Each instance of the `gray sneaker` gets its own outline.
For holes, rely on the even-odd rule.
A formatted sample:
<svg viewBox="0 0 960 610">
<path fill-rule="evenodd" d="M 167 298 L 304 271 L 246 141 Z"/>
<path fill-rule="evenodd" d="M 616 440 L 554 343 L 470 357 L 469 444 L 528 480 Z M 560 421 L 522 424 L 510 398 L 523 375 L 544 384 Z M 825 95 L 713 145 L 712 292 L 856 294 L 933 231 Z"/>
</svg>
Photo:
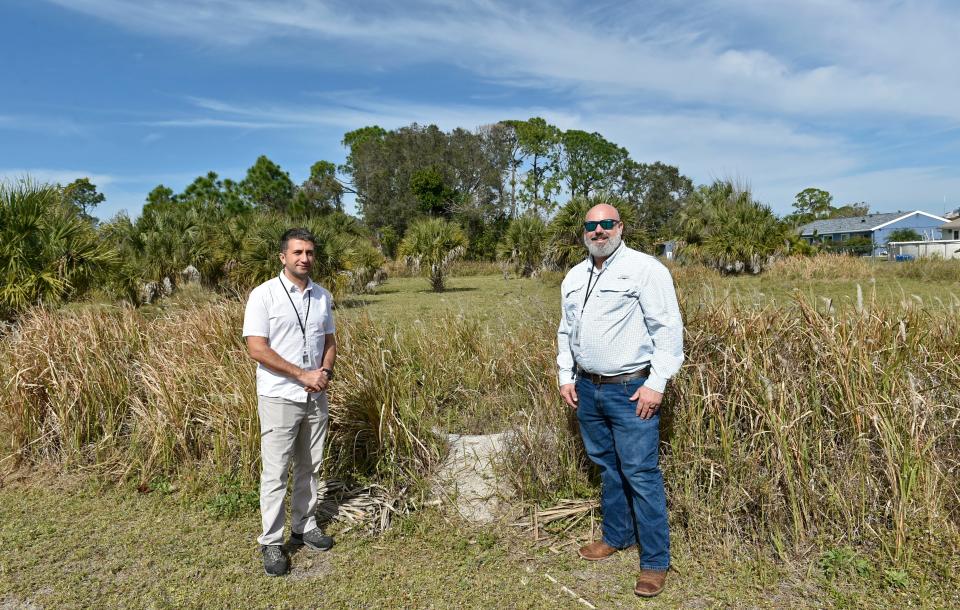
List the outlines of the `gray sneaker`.
<svg viewBox="0 0 960 610">
<path fill-rule="evenodd" d="M 282 549 L 281 545 L 265 545 L 260 548 L 263 556 L 263 565 L 266 575 L 271 576 L 281 576 L 287 573 L 289 566 L 288 560 Z"/>
<path fill-rule="evenodd" d="M 300 534 L 291 532 L 291 543 L 296 544 L 305 545 L 313 549 L 324 551 L 329 550 L 333 545 L 333 541 L 332 537 L 323 534 L 320 528 L 315 528 L 307 532 Z"/>
</svg>

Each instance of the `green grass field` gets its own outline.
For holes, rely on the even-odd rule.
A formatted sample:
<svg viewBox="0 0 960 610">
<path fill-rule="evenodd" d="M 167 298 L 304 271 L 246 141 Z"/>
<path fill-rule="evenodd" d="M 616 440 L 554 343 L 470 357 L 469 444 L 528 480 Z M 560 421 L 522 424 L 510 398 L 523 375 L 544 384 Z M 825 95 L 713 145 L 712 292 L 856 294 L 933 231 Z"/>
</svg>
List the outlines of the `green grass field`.
<svg viewBox="0 0 960 610">
<path fill-rule="evenodd" d="M 897 305 L 909 307 L 923 306 L 960 312 L 960 282 L 951 277 L 941 281 L 895 276 L 887 272 L 891 263 L 875 263 L 876 269 L 874 276 L 803 279 L 761 276 L 722 276 L 697 270 L 695 277 L 686 278 L 682 271 L 677 280 L 678 288 L 688 307 L 724 299 L 739 306 L 789 306 L 799 298 L 821 308 L 828 299 L 833 308 L 855 308 L 859 289 L 864 305 Z M 354 295 L 346 299 L 339 313 L 340 317 L 349 317 L 365 311 L 371 318 L 404 324 L 427 323 L 439 314 L 468 312 L 486 321 L 509 326 L 522 323 L 530 317 L 556 317 L 559 321 L 559 275 L 554 274 L 541 281 L 495 275 L 451 278 L 446 293 L 432 294 L 424 278 L 400 278 L 391 280 L 371 295 Z"/>
<path fill-rule="evenodd" d="M 810 423 L 810 413 L 783 423 L 793 385 L 766 386 L 771 405 L 716 402 L 717 392 L 732 386 L 751 396 L 763 394 L 753 377 L 722 366 L 705 372 L 729 377 L 690 377 L 683 390 L 704 406 L 681 414 L 694 433 L 674 440 L 665 468 L 679 492 L 672 502 L 674 572 L 662 597 L 642 602 L 631 595 L 637 556 L 626 553 L 596 565 L 577 560 L 575 550 L 592 535 L 586 522 L 539 541 L 509 524 L 531 507 L 527 501 L 492 527 L 474 528 L 433 507 L 398 517 L 386 533 L 376 537 L 332 525 L 338 544 L 329 554 L 298 550 L 289 577 L 274 580 L 263 575 L 256 544 L 259 522 L 252 482 L 240 476 L 235 487 L 211 485 L 208 473 L 229 470 L 227 459 L 248 465 L 256 454 L 248 430 L 230 428 L 250 410 L 238 401 L 253 391 L 249 380 L 206 399 L 203 417 L 185 413 L 177 425 L 188 428 L 198 416 L 217 439 L 211 450 L 192 437 L 156 437 L 157 455 L 134 453 L 145 473 L 162 459 L 181 466 L 137 489 L 137 480 L 116 475 L 127 467 L 127 448 L 108 437 L 65 460 L 45 435 L 37 438 L 39 467 L 0 465 L 0 608 L 77 607 L 585 608 L 575 595 L 599 608 L 820 608 L 960 607 L 960 539 L 908 522 L 936 523 L 936 510 L 954 510 L 957 504 L 933 474 L 941 470 L 949 483 L 958 463 L 956 425 L 929 423 L 936 436 L 910 435 L 910 430 L 884 429 L 894 447 L 924 441 L 915 456 L 937 455 L 941 462 L 906 463 L 881 451 L 868 421 L 860 434 L 858 414 L 837 413 L 825 429 Z M 337 313 L 348 351 L 377 362 L 393 349 L 397 367 L 383 362 L 383 375 L 423 385 L 418 395 L 398 394 L 397 404 L 440 404 L 430 422 L 466 432 L 499 430 L 525 401 L 539 405 L 530 417 L 557 417 L 549 351 L 559 309 L 558 276 L 524 280 L 497 274 L 450 278 L 445 294 L 431 294 L 425 278 L 393 278 L 372 294 L 343 298 Z M 691 334 L 697 355 L 723 363 L 751 358 L 761 375 L 804 363 L 807 334 L 791 335 L 799 318 L 821 327 L 804 331 L 838 339 L 813 352 L 824 359 L 849 358 L 823 374 L 857 373 L 858 385 L 817 394 L 826 410 L 881 382 L 877 401 L 913 392 L 920 406 L 939 416 L 956 407 L 956 388 L 899 389 L 892 353 L 908 349 L 906 328 L 927 320 L 943 334 L 960 314 L 960 284 L 953 275 L 938 281 L 910 276 L 900 268 L 879 265 L 854 274 L 824 273 L 808 278 L 790 276 L 728 277 L 679 267 L 674 273 L 689 318 L 713 326 Z M 143 374 L 157 386 L 139 399 L 138 410 L 160 400 L 170 411 L 145 412 L 149 419 L 179 413 L 182 391 L 202 386 L 182 365 L 198 357 L 223 382 L 249 367 L 232 343 L 220 353 L 202 344 L 152 345 L 151 338 L 187 323 L 213 347 L 230 342 L 236 307 L 202 309 L 205 318 L 177 317 L 182 310 L 223 300 L 202 292 L 186 293 L 123 320 L 144 327 L 142 334 L 91 334 L 85 341 L 100 341 L 122 355 L 132 345 L 172 362 Z M 84 377 L 119 379 L 116 392 L 126 391 L 122 365 L 99 371 L 66 359 L 63 377 L 47 383 L 74 383 L 94 401 L 104 396 L 81 382 Z M 574 465 L 566 472 L 561 464 L 544 465 L 546 476 L 571 477 L 554 489 L 596 494 Z M 890 358 L 890 375 L 870 377 L 880 361 L 860 347 L 868 340 L 895 342 L 878 353 Z M 910 543 L 894 549 L 875 531 L 893 527 L 875 516 L 908 520 L 896 531 Z M 379 379 L 375 367 L 344 364 L 341 379 Z M 941 375 L 956 375 L 953 350 L 937 346 Z M 393 328 L 404 338 L 370 353 L 368 342 Z M 834 312 L 856 311 L 859 285 L 862 305 L 876 314 L 831 322 Z M 797 455 L 768 439 L 779 430 L 791 430 Z M 843 442 L 844 425 L 879 448 L 849 446 Z M 893 508 L 884 508 L 886 477 L 900 490 Z M 714 470 L 743 490 L 714 489 Z M 797 515 L 783 498 L 809 503 L 806 515 Z M 102 305 L 73 306 L 67 309 L 80 317 Z M 464 404 L 483 411 L 482 418 L 462 413 Z M 84 461 L 92 449 L 108 466 Z M 502 378 L 518 388 L 487 389 Z M 41 333 L 53 323 L 42 318 L 31 332 Z M 16 357 L 33 358 L 44 353 L 32 347 Z M 57 417 L 70 417 L 73 403 L 66 401 Z M 751 439 L 738 438 L 741 429 L 758 430 Z M 549 449 L 577 455 L 571 447 L 549 445 Z M 220 409 L 235 390 L 238 403 Z M 531 372 L 507 371 L 527 362 Z M 783 330 L 761 328 L 771 320 Z M 848 454 L 864 463 L 844 464 Z"/>
</svg>

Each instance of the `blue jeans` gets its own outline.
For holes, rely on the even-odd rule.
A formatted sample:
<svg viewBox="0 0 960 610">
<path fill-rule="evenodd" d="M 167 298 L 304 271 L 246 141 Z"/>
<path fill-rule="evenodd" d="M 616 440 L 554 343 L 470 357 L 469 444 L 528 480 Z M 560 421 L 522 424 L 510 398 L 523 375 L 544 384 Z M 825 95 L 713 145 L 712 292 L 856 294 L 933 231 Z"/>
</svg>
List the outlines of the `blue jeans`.
<svg viewBox="0 0 960 610">
<path fill-rule="evenodd" d="M 582 378 L 576 381 L 578 400 L 577 417 L 587 454 L 600 470 L 602 483 L 601 504 L 603 516 L 603 539 L 606 544 L 622 549 L 637 543 L 640 547 L 640 565 L 642 569 L 665 570 L 670 566 L 668 521 L 663 477 L 658 465 L 659 413 L 650 419 L 642 419 L 636 415 L 636 403 L 629 400 L 646 379 L 641 378 L 622 383 L 598 384 Z"/>
</svg>

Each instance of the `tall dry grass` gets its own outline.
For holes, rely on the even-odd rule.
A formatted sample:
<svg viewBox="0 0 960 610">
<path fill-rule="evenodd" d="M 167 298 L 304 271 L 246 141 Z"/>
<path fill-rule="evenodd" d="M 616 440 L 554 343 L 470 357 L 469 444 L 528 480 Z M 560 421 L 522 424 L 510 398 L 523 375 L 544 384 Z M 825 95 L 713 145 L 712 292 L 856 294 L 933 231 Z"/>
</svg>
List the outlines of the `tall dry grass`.
<svg viewBox="0 0 960 610">
<path fill-rule="evenodd" d="M 941 258 L 921 259 L 904 262 L 894 262 L 840 254 L 822 253 L 814 256 L 790 256 L 777 259 L 765 272 L 764 277 L 777 280 L 865 280 L 880 276 L 887 278 L 913 279 L 941 283 L 949 283 L 960 282 L 960 259 L 945 260 Z"/>
<path fill-rule="evenodd" d="M 893 556 L 902 555 L 910 538 L 935 532 L 956 535 L 960 519 L 960 354 L 960 320 L 949 314 L 891 307 L 834 315 L 798 301 L 794 309 L 732 310 L 728 305 L 704 309 L 688 320 L 688 364 L 672 386 L 666 464 L 675 520 L 700 531 L 705 523 L 718 532 L 773 542 L 780 550 L 823 537 L 855 542 L 867 539 L 885 544 Z"/>
<path fill-rule="evenodd" d="M 879 544 L 893 557 L 902 558 L 918 545 L 944 539 L 955 545 L 960 527 L 960 332 L 960 319 L 952 312 L 894 305 L 841 312 L 819 311 L 800 298 L 789 308 L 741 307 L 720 299 L 713 303 L 685 303 L 687 364 L 669 387 L 663 422 L 663 462 L 673 523 L 693 535 L 771 544 L 784 554 L 823 539 L 841 544 Z M 532 415 L 518 431 L 506 471 L 527 497 L 547 501 L 584 487 L 584 462 L 572 418 L 550 393 L 531 397 Z"/>
<path fill-rule="evenodd" d="M 6 381 L 0 396 L 3 406 L 0 433 L 8 450 L 7 461 L 50 462 L 69 468 L 96 468 L 118 476 L 147 476 L 175 470 L 177 466 L 195 467 L 200 463 L 222 471 L 252 471 L 260 456 L 256 415 L 255 385 L 250 364 L 236 330 L 242 322 L 242 307 L 236 303 L 219 301 L 166 311 L 153 319 L 132 308 L 86 308 L 55 312 L 36 308 L 22 318 L 18 327 L 2 340 L 0 369 Z"/>
<path fill-rule="evenodd" d="M 822 253 L 814 256 L 791 256 L 779 258 L 766 269 L 764 276 L 780 280 L 837 280 L 866 279 L 873 276 L 878 264 L 884 264 L 866 258 L 841 254 Z"/>
<path fill-rule="evenodd" d="M 743 307 L 719 298 L 714 302 L 685 303 L 687 362 L 669 388 L 664 410 L 662 455 L 674 526 L 691 535 L 742 539 L 773 546 L 786 554 L 821 541 L 880 544 L 894 557 L 909 555 L 919 544 L 957 539 L 960 517 L 960 318 L 942 309 L 871 304 L 859 310 L 820 311 L 801 299 L 788 307 Z M 232 473 L 253 481 L 259 464 L 253 369 L 240 340 L 242 303 L 219 301 L 186 306 L 150 318 L 133 309 L 33 310 L 0 343 L 2 417 L 0 427 L 6 461 L 47 462 L 70 468 L 99 468 L 117 476 L 147 479 L 159 473 Z M 578 437 L 575 419 L 557 396 L 554 370 L 555 312 L 547 311 L 513 322 L 504 319 L 488 325 L 469 315 L 451 315 L 402 327 L 359 316 L 340 322 L 338 378 L 331 392 L 332 416 L 328 469 L 332 474 L 382 481 L 395 488 L 417 485 L 445 455 L 445 432 L 513 431 L 511 444 L 498 468 L 525 501 L 549 502 L 559 497 L 596 495 L 597 484 Z"/>
<path fill-rule="evenodd" d="M 5 462 L 48 462 L 67 468 L 96 468 L 114 476 L 147 480 L 154 476 L 190 472 L 227 473 L 254 480 L 259 466 L 259 432 L 256 413 L 255 368 L 240 337 L 244 304 L 235 301 L 195 299 L 167 309 L 82 307 L 59 311 L 37 309 L 24 316 L 17 330 L 0 340 L 0 372 L 8 381 L 0 390 L 0 434 Z M 520 380 L 535 377 L 547 389 L 554 375 L 548 370 L 552 339 L 531 328 L 510 332 L 502 325 L 491 327 L 474 318 L 451 313 L 406 327 L 375 322 L 363 314 L 339 325 L 337 380 L 331 390 L 331 440 L 328 463 L 330 475 L 371 478 L 408 487 L 433 469 L 444 455 L 447 432 L 472 433 L 500 430 L 527 403 L 529 387 Z"/>
</svg>

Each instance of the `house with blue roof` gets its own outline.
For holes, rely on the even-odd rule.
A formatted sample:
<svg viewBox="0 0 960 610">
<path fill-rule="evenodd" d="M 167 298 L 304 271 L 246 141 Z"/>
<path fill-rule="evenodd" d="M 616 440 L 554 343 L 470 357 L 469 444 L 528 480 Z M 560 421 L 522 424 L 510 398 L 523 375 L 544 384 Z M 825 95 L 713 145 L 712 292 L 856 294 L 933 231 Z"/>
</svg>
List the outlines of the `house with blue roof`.
<svg viewBox="0 0 960 610">
<path fill-rule="evenodd" d="M 873 255 L 883 254 L 891 233 L 898 229 L 912 229 L 922 236 L 923 240 L 936 240 L 941 238 L 941 228 L 948 219 L 918 210 L 910 212 L 877 213 L 854 217 L 819 220 L 802 225 L 797 230 L 801 238 L 812 244 L 819 244 L 830 242 L 834 244 L 856 238 L 867 238 L 872 244 Z"/>
</svg>

